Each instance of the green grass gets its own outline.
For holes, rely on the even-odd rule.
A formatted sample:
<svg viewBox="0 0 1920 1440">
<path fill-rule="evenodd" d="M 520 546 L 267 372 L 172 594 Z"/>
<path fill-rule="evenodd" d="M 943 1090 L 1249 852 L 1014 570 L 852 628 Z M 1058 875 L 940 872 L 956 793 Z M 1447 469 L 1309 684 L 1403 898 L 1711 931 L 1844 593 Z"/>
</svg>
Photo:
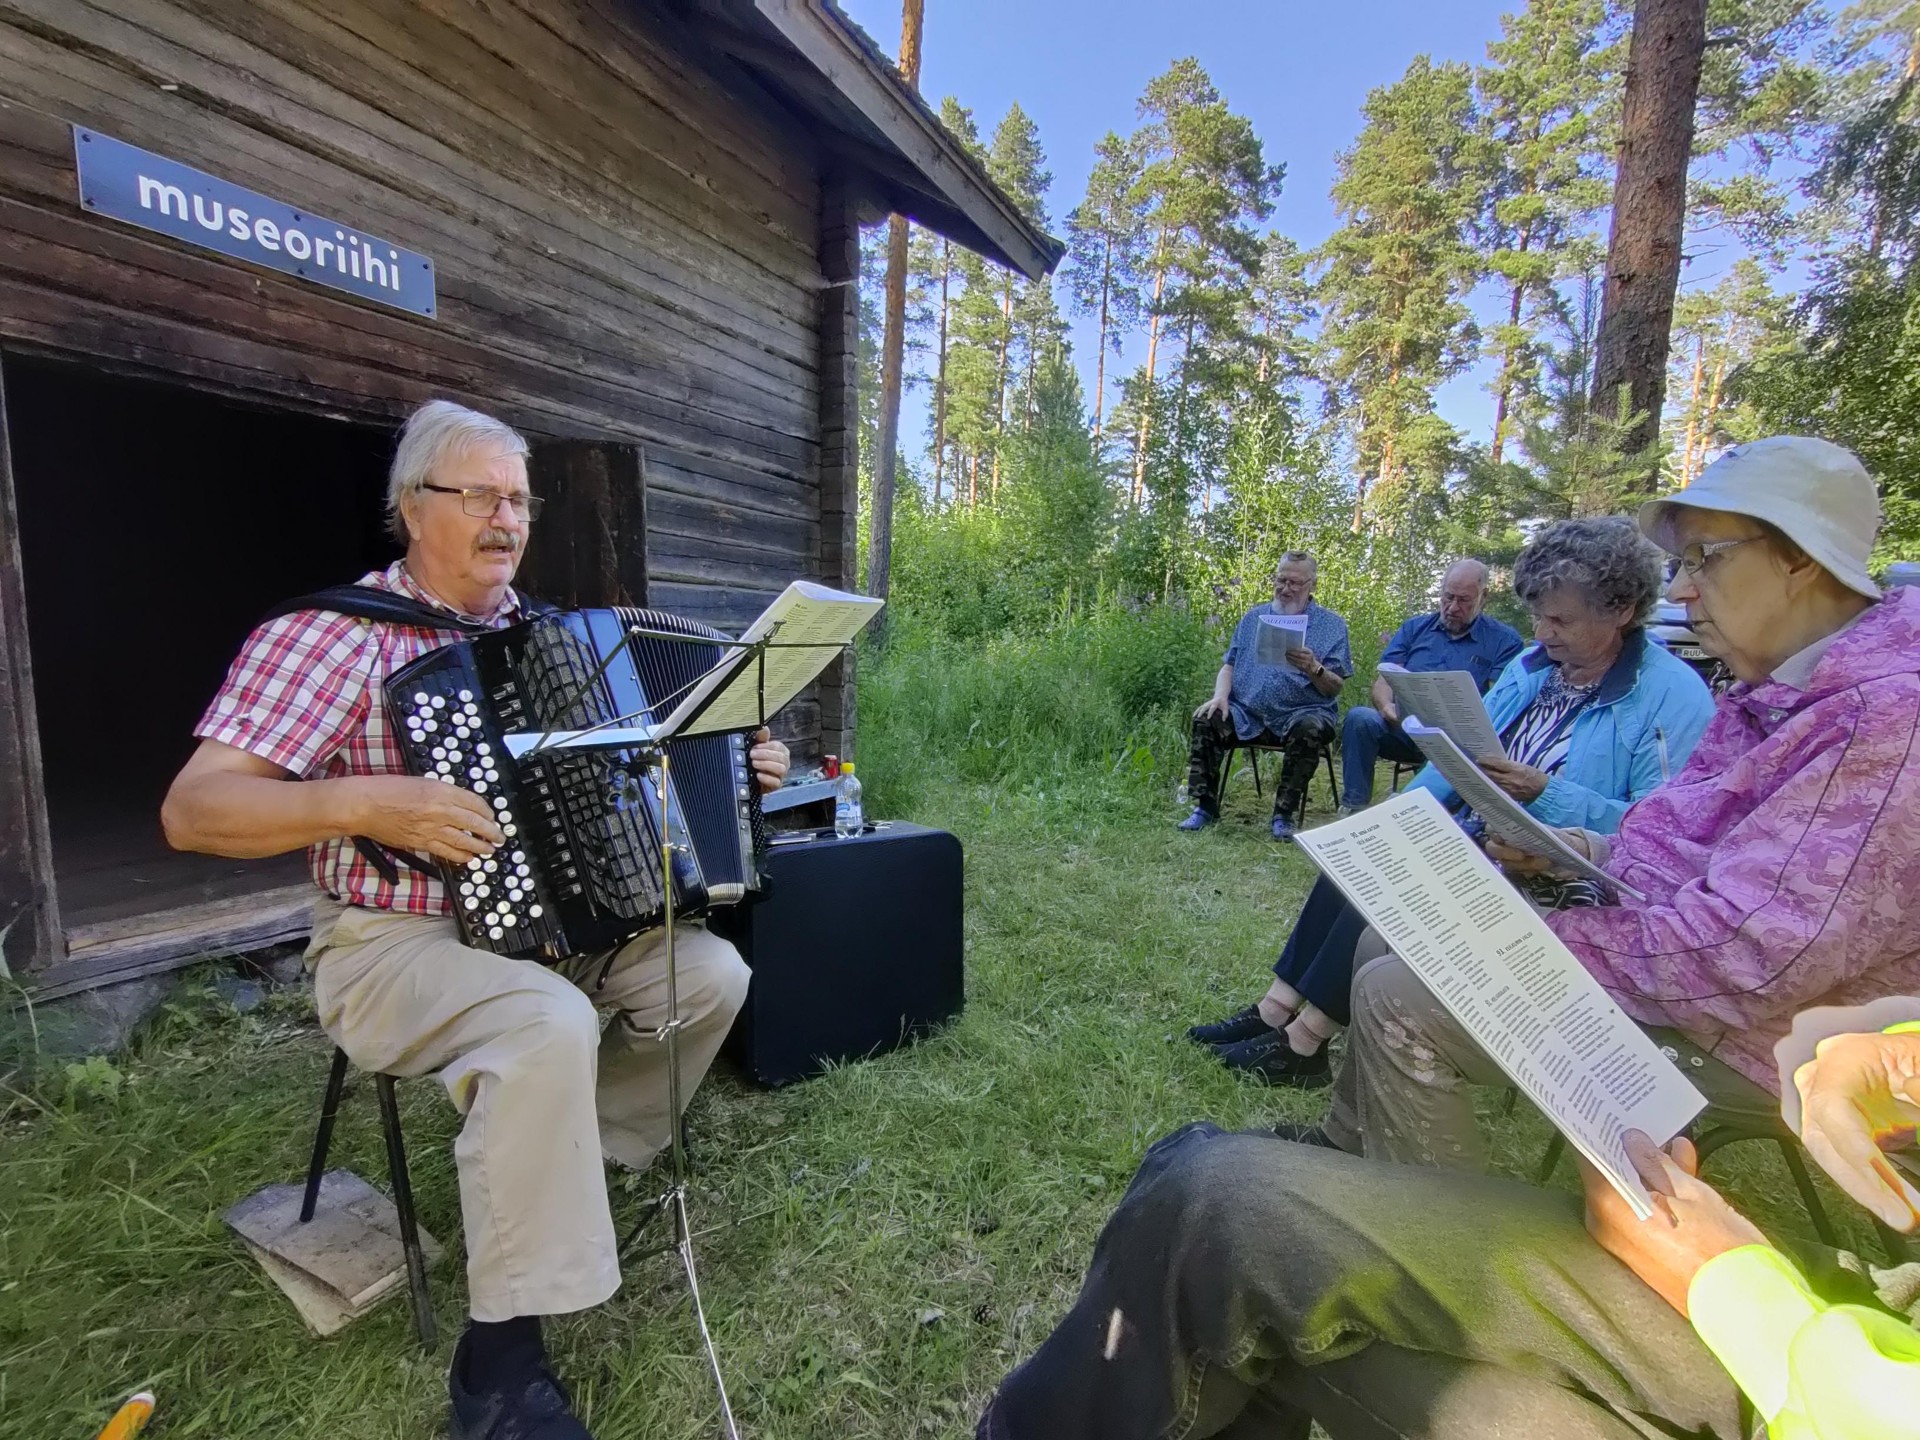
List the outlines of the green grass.
<svg viewBox="0 0 1920 1440">
<path fill-rule="evenodd" d="M 990 1388 L 1070 1304 L 1096 1235 L 1150 1139 L 1193 1118 L 1245 1127 L 1316 1114 L 1322 1099 L 1243 1084 L 1182 1039 L 1181 1029 L 1251 998 L 1311 876 L 1305 859 L 1265 838 L 1265 807 L 1237 777 L 1226 823 L 1196 837 L 1174 832 L 1169 775 L 1084 765 L 1077 780 L 967 781 L 929 760 L 912 780 L 912 818 L 954 830 L 968 849 L 969 1005 L 957 1025 L 912 1049 L 775 1093 L 753 1090 L 722 1068 L 692 1110 L 699 1175 L 692 1203 L 704 1291 L 744 1434 L 788 1440 L 967 1436 Z M 443 1341 L 433 1357 L 419 1351 L 404 1301 L 388 1304 L 332 1341 L 314 1342 L 217 1218 L 240 1195 L 302 1173 L 329 1052 L 299 991 L 237 1016 L 203 987 L 186 992 L 112 1068 L 53 1072 L 0 1095 L 0 1436 L 87 1440 L 124 1393 L 148 1385 L 161 1396 L 153 1437 L 411 1440 L 442 1433 L 445 1358 L 464 1309 L 460 1265 L 451 1259 L 432 1276 Z M 551 1346 L 603 1440 L 708 1438 L 717 1432 L 709 1385 L 670 1257 L 630 1264 L 622 1291 L 602 1309 L 549 1324 Z M 458 1253 L 452 1112 L 434 1083 L 410 1082 L 400 1088 L 422 1221 Z M 1716 1162 L 1715 1173 L 1763 1224 L 1801 1230 L 1806 1224 L 1778 1162 L 1748 1146 Z M 335 1136 L 335 1161 L 386 1184 L 371 1086 L 356 1079 Z M 1543 1122 L 1524 1110 L 1511 1121 L 1494 1121 L 1502 1164 L 1528 1169 L 1547 1139 Z M 625 1229 L 651 1186 L 616 1189 L 615 1218 Z M 876 793 L 906 789 L 906 775 L 879 776 Z"/>
</svg>

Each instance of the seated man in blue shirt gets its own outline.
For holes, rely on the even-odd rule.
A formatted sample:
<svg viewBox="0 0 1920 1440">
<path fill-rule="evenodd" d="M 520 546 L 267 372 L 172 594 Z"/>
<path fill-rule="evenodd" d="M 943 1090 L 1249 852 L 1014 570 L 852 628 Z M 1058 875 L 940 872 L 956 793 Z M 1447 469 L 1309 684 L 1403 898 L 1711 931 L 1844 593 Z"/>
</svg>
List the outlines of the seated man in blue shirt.
<svg viewBox="0 0 1920 1440">
<path fill-rule="evenodd" d="M 1490 576 L 1489 568 L 1479 560 L 1465 559 L 1455 562 L 1443 576 L 1438 611 L 1410 618 L 1393 635 L 1380 659 L 1414 672 L 1462 670 L 1470 673 L 1483 694 L 1525 644 L 1515 629 L 1482 613 Z M 1342 727 L 1343 771 L 1343 815 L 1365 808 L 1372 801 L 1376 760 L 1380 759 L 1424 765 L 1424 756 L 1403 732 L 1400 715 L 1383 676 L 1372 686 L 1373 707 L 1357 706 L 1349 709 Z"/>
<path fill-rule="evenodd" d="M 1195 808 L 1178 828 L 1196 831 L 1218 819 L 1223 765 L 1234 746 L 1255 743 L 1281 748 L 1284 756 L 1271 830 L 1276 839 L 1290 840 L 1301 815 L 1317 758 L 1336 736 L 1336 694 L 1353 668 L 1346 620 L 1311 600 L 1318 567 L 1312 556 L 1292 550 L 1283 555 L 1276 571 L 1273 601 L 1250 610 L 1238 623 L 1210 698 L 1194 714 L 1187 790 Z M 1297 644 L 1297 633 L 1263 624 L 1263 616 L 1306 616 L 1305 645 Z"/>
</svg>

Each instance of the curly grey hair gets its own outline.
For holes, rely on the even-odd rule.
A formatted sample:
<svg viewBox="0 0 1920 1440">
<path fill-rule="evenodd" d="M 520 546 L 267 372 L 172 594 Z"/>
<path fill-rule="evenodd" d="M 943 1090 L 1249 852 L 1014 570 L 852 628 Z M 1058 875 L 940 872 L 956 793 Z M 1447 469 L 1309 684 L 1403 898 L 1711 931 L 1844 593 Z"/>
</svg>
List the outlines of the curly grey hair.
<svg viewBox="0 0 1920 1440">
<path fill-rule="evenodd" d="M 403 507 L 416 497 L 443 460 L 484 444 L 511 455 L 528 455 L 530 446 L 518 432 L 496 418 L 446 400 L 432 400 L 421 406 L 404 423 L 390 471 L 386 507 L 390 532 L 403 547 L 409 542 Z"/>
<path fill-rule="evenodd" d="M 1561 587 L 1574 586 L 1595 612 L 1629 611 L 1637 625 L 1651 617 L 1664 584 L 1664 554 L 1625 517 L 1562 520 L 1546 527 L 1520 552 L 1513 569 L 1513 592 L 1524 603 L 1533 606 Z"/>
</svg>

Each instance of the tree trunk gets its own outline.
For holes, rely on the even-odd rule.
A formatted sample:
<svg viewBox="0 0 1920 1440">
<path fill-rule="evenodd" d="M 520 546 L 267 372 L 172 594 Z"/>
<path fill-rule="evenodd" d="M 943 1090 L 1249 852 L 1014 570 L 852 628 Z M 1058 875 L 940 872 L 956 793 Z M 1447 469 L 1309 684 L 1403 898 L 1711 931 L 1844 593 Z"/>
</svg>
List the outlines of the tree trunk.
<svg viewBox="0 0 1920 1440">
<path fill-rule="evenodd" d="M 978 453 L 969 453 L 968 458 L 968 493 L 967 503 L 970 514 L 976 507 L 977 503 L 979 458 Z"/>
<path fill-rule="evenodd" d="M 909 221 L 897 213 L 890 218 L 882 349 L 881 400 L 870 512 L 867 594 L 884 599 L 890 590 L 891 551 L 904 349 L 905 295 L 909 242 Z M 918 89 L 924 0 L 904 0 L 899 71 L 910 88 Z M 884 635 L 881 624 L 875 623 L 876 634 Z"/>
<path fill-rule="evenodd" d="M 1152 300 L 1146 368 L 1146 382 L 1142 396 L 1140 424 L 1136 439 L 1136 450 L 1131 500 L 1137 508 L 1143 501 L 1147 448 L 1150 432 L 1152 393 L 1157 360 L 1157 347 L 1161 321 L 1160 306 L 1166 272 L 1164 260 L 1167 238 L 1163 231 L 1158 248 L 1155 282 Z"/>
<path fill-rule="evenodd" d="M 1514 383 L 1515 347 L 1509 346 L 1504 356 L 1498 387 L 1491 454 L 1492 463 L 1497 465 L 1501 462 L 1506 436 L 1505 431 L 1510 409 L 1510 399 Z M 1510 326 L 1517 327 L 1521 316 L 1525 287 L 1523 282 L 1515 282 L 1510 299 Z M 1527 237 L 1523 236 L 1520 250 L 1525 251 Z"/>
<path fill-rule="evenodd" d="M 1680 271 L 1687 182 L 1706 33 L 1706 0 L 1637 0 L 1622 111 L 1621 137 L 1591 403 L 1596 414 L 1615 415 L 1624 391 L 1631 413 L 1639 417 L 1624 441 L 1630 451 L 1649 447 L 1659 434 L 1674 301 Z M 1642 482 L 1650 494 L 1658 478 L 1650 468 Z"/>
<path fill-rule="evenodd" d="M 1013 327 L 1012 316 L 1014 284 L 1010 270 L 1005 279 L 999 352 L 997 361 L 995 439 L 991 471 L 991 501 L 997 505 L 1001 465 L 1001 452 L 1004 440 L 1007 385 Z"/>
<path fill-rule="evenodd" d="M 1688 406 L 1688 423 L 1680 473 L 1680 480 L 1683 487 L 1691 482 L 1697 441 L 1699 434 L 1701 387 L 1704 364 L 1705 334 L 1704 330 L 1696 337 L 1696 350 L 1691 369 L 1691 379 Z"/>
<path fill-rule="evenodd" d="M 1112 265 L 1113 238 L 1110 230 L 1105 237 L 1101 291 L 1096 378 L 1096 397 L 1092 428 L 1092 436 L 1096 458 L 1099 453 L 1099 443 L 1101 438 L 1104 397 L 1104 372 L 1109 326 L 1109 314 Z"/>
<path fill-rule="evenodd" d="M 1727 365 L 1727 353 L 1724 348 L 1717 357 L 1702 417 L 1700 453 L 1702 459 L 1710 446 L 1715 432 L 1713 421 L 1720 407 L 1723 393 L 1723 386 Z"/>
<path fill-rule="evenodd" d="M 941 299 L 935 389 L 935 412 L 933 445 L 936 468 L 933 502 L 936 509 L 939 503 L 945 464 L 946 440 L 945 436 L 947 397 L 946 376 L 950 306 L 949 299 L 949 284 L 951 272 L 951 241 L 942 239 Z"/>
</svg>

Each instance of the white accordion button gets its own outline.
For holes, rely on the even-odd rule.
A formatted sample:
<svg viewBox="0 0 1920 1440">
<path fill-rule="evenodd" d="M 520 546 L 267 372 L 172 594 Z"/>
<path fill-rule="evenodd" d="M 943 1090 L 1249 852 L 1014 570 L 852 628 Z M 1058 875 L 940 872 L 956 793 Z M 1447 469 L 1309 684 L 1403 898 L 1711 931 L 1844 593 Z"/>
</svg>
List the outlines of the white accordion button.
<svg viewBox="0 0 1920 1440">
<path fill-rule="evenodd" d="M 541 906 L 536 903 L 529 907 L 528 914 L 530 918 L 538 918 L 542 916 L 543 910 Z"/>
</svg>

